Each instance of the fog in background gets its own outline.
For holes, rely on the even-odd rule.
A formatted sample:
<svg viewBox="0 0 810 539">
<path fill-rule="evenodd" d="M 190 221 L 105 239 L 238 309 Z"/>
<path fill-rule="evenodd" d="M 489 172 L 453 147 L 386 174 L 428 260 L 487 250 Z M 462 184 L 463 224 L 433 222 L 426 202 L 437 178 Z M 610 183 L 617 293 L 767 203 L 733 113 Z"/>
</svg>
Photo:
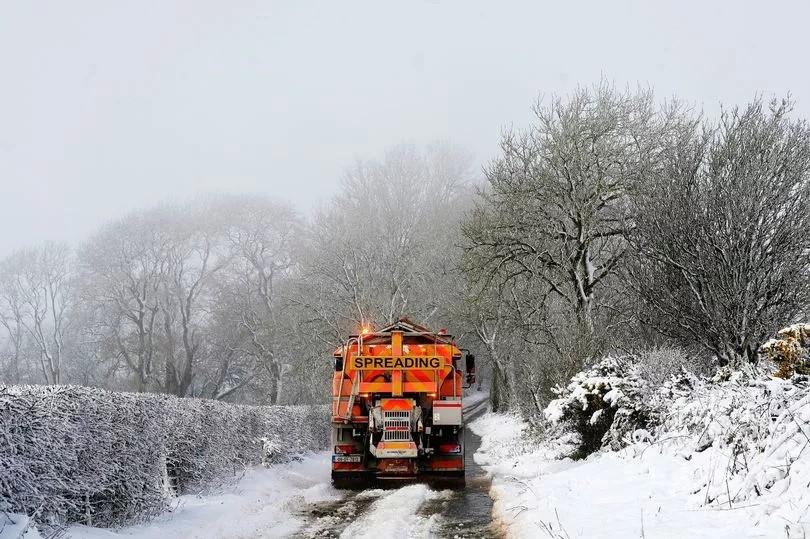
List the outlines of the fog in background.
<svg viewBox="0 0 810 539">
<path fill-rule="evenodd" d="M 421 144 L 442 138 L 469 149 L 481 164 L 496 155 L 500 129 L 510 124 L 526 125 L 530 106 L 539 94 L 564 93 L 604 77 L 619 84 L 650 84 L 660 98 L 676 94 L 711 111 L 720 103 L 745 103 L 756 93 L 783 95 L 791 90 L 801 117 L 810 111 L 806 29 L 810 9 L 801 2 L 668 2 L 491 2 L 466 0 L 453 2 L 130 2 L 5 2 L 0 9 L 0 231 L 0 254 L 45 239 L 80 241 L 103 222 L 134 208 L 209 191 L 269 193 L 291 201 L 304 212 L 336 192 L 343 170 L 357 158 L 373 157 L 401 140 Z"/>
</svg>

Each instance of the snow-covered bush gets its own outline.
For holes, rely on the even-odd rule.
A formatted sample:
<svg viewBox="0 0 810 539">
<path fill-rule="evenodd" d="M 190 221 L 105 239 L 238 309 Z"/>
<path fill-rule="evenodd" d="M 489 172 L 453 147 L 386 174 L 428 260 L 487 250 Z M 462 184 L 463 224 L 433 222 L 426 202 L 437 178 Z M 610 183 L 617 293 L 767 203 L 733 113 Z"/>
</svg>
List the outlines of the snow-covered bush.
<svg viewBox="0 0 810 539">
<path fill-rule="evenodd" d="M 328 439 L 328 413 L 325 407 L 264 407 L 242 406 L 197 399 L 180 399 L 164 395 L 117 393 L 91 388 L 70 386 L 0 386 L 0 511 L 29 514 L 42 523 L 52 525 L 68 522 L 81 522 L 104 526 L 146 518 L 162 511 L 173 494 L 198 491 L 263 460 L 262 438 L 273 441 L 277 449 L 274 459 L 292 458 L 304 452 L 324 447 Z"/>
<path fill-rule="evenodd" d="M 810 445 L 810 386 L 806 376 L 796 376 L 787 380 L 737 371 L 720 373 L 712 379 L 698 382 L 689 391 L 672 390 L 670 406 L 658 431 L 658 441 L 676 443 L 682 456 L 688 460 L 698 453 L 708 453 L 711 465 L 702 467 L 700 476 L 696 477 L 698 489 L 703 492 L 705 503 L 731 505 L 758 496 L 774 493 L 781 495 L 794 491 L 792 495 L 797 500 L 806 496 L 806 487 L 810 482 L 810 469 L 807 450 Z"/>
<path fill-rule="evenodd" d="M 625 463 L 630 471 L 660 463 L 680 475 L 673 479 L 673 488 L 690 499 L 690 509 L 713 507 L 728 510 L 751 510 L 770 519 L 785 523 L 785 535 L 792 537 L 805 525 L 810 496 L 810 377 L 797 373 L 786 379 L 768 375 L 761 366 L 747 364 L 738 369 L 723 366 L 712 376 L 698 376 L 682 369 L 673 373 L 662 384 L 659 377 L 646 374 L 643 356 L 607 357 L 572 378 L 566 387 L 557 389 L 558 397 L 544 410 L 548 425 L 541 446 L 532 451 L 543 458 L 583 457 L 597 450 L 617 451 L 610 455 L 601 455 L 588 463 Z"/>
<path fill-rule="evenodd" d="M 795 375 L 786 380 L 769 376 L 754 367 L 738 370 L 722 367 L 710 378 L 696 376 L 683 370 L 659 385 L 638 376 L 638 357 L 625 356 L 618 358 L 605 358 L 589 369 L 574 376 L 568 386 L 559 390 L 559 397 L 546 408 L 546 417 L 553 425 L 548 434 L 561 438 L 575 436 L 577 444 L 566 456 L 580 457 L 602 448 L 616 450 L 633 444 L 630 455 L 653 447 L 694 462 L 694 492 L 700 495 L 699 504 L 734 507 L 758 497 L 757 503 L 775 504 L 773 509 L 800 520 L 802 509 L 810 504 L 807 488 L 810 480 L 810 381 L 807 376 Z"/>
<path fill-rule="evenodd" d="M 654 392 L 649 384 L 637 375 L 638 356 L 608 356 L 591 367 L 575 375 L 566 387 L 554 388 L 558 397 L 549 404 L 544 413 L 545 417 L 552 425 L 550 435 L 571 440 L 572 433 L 576 438 L 576 450 L 569 456 L 581 458 L 603 447 L 617 449 L 637 439 L 650 436 L 647 431 L 657 421 L 659 412 L 650 397 Z"/>
</svg>

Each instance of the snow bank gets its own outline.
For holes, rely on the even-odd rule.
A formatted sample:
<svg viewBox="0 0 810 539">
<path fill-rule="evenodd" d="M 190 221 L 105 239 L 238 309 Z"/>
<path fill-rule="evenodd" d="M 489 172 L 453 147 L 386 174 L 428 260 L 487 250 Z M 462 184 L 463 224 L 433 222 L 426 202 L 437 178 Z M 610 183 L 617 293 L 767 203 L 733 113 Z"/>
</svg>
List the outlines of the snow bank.
<svg viewBox="0 0 810 539">
<path fill-rule="evenodd" d="M 489 414 L 470 425 L 483 439 L 475 460 L 493 474 L 494 515 L 513 537 L 804 537 L 810 526 L 810 389 L 805 376 L 784 380 L 724 370 L 710 380 L 685 375 L 672 379 L 662 387 L 633 392 L 645 386 L 645 380 L 589 372 L 579 374 L 546 411 L 552 424 L 542 436 L 530 434 L 518 417 Z M 614 425 L 602 424 L 602 448 L 581 461 L 559 456 L 576 455 L 582 438 L 577 429 L 600 424 L 606 409 L 617 419 L 642 406 L 646 411 L 644 437 L 632 423 L 618 429 L 623 435 L 616 437 Z M 618 438 L 620 444 L 604 443 Z"/>
<path fill-rule="evenodd" d="M 14 514 L 2 513 L 0 516 L 0 538 L 19 539 L 43 539 L 34 522 L 31 518 L 23 514 Z"/>
<path fill-rule="evenodd" d="M 30 515 L 39 523 L 53 525 L 76 522 L 105 526 L 119 525 L 154 516 L 165 510 L 175 494 L 194 492 L 216 485 L 227 476 L 234 477 L 251 464 L 279 461 L 326 446 L 328 422 L 326 409 L 299 407 L 249 407 L 196 399 L 180 399 L 164 395 L 115 393 L 92 388 L 69 386 L 0 386 L 0 511 Z M 268 440 L 278 442 L 270 446 L 282 449 L 270 455 L 262 454 Z"/>
<path fill-rule="evenodd" d="M 492 444 L 487 425 L 511 420 L 490 413 L 471 426 L 485 441 L 476 457 L 492 475 L 493 517 L 508 536 L 521 538 L 550 537 L 554 538 L 679 537 L 708 538 L 785 537 L 785 520 L 766 516 L 760 508 L 750 505 L 736 505 L 730 508 L 704 503 L 700 482 L 694 479 L 717 463 L 707 454 L 697 459 L 687 460 L 673 452 L 638 446 L 615 452 L 600 452 L 580 461 L 554 459 L 554 450 L 544 444 L 512 456 L 497 447 L 523 445 L 519 439 L 504 439 Z M 796 537 L 802 537 L 800 526 L 796 532 Z"/>
<path fill-rule="evenodd" d="M 703 505 L 730 509 L 744 505 L 755 505 L 762 518 L 780 520 L 789 529 L 810 530 L 810 394 L 810 386 L 805 377 L 795 377 L 790 380 L 771 378 L 750 378 L 736 373 L 725 380 L 698 384 L 693 390 L 674 393 L 672 406 L 657 434 L 660 451 L 678 455 L 685 460 L 701 464 L 694 469 L 694 482 L 700 486 Z"/>
</svg>

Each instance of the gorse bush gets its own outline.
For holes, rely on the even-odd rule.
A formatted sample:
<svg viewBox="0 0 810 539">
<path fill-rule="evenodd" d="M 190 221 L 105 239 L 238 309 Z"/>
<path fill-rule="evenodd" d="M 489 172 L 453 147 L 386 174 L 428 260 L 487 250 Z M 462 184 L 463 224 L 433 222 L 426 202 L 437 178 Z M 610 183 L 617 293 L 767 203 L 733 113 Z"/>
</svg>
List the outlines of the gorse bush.
<svg viewBox="0 0 810 539">
<path fill-rule="evenodd" d="M 768 340 L 759 351 L 776 364 L 777 368 L 776 376 L 783 378 L 789 378 L 795 374 L 806 375 L 810 374 L 810 353 L 807 349 L 810 345 L 810 324 L 800 323 L 779 330 L 777 338 Z"/>
<path fill-rule="evenodd" d="M 591 367 L 575 375 L 567 386 L 555 388 L 558 398 L 552 401 L 545 410 L 545 416 L 555 429 L 567 435 L 574 434 L 576 439 L 571 457 L 582 458 L 604 447 L 615 449 L 649 435 L 647 430 L 658 422 L 658 411 L 649 398 L 654 393 L 649 383 L 638 375 L 639 358 L 635 356 L 609 357 L 601 360 Z"/>
<path fill-rule="evenodd" d="M 183 399 L 162 395 L 107 392 L 99 389 L 71 386 L 0 386 L 0 511 L 29 514 L 43 524 L 56 525 L 71 522 L 81 522 L 101 526 L 119 525 L 152 516 L 164 510 L 171 495 L 198 491 L 233 477 L 249 465 L 294 458 L 303 453 L 325 447 L 328 439 L 327 410 L 323 407 L 274 406 L 270 407 L 242 406 L 197 399 Z M 264 455 L 265 440 L 273 441 L 273 455 Z"/>
</svg>

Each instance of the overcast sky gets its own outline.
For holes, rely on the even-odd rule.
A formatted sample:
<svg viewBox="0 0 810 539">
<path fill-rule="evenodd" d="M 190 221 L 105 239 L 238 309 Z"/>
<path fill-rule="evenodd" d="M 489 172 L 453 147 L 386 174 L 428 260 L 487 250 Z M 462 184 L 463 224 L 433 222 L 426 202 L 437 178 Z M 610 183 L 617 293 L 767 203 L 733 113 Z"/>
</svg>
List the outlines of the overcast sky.
<svg viewBox="0 0 810 539">
<path fill-rule="evenodd" d="M 144 1 L 117 2 L 0 0 L 0 256 L 18 247 L 48 239 L 79 241 L 103 222 L 134 208 L 205 192 L 262 192 L 288 199 L 304 212 L 336 191 L 342 170 L 357 157 L 375 157 L 386 147 L 403 141 L 421 144 L 444 138 L 469 148 L 481 163 L 494 156 L 500 130 L 507 125 L 526 125 L 530 106 L 538 95 L 570 91 L 576 84 L 593 84 L 603 75 L 619 84 L 650 83 L 661 98 L 676 94 L 709 110 L 721 102 L 742 104 L 757 92 L 781 95 L 791 91 L 803 116 L 810 112 L 810 46 L 807 2 L 609 1 L 379 1 Z"/>
</svg>

